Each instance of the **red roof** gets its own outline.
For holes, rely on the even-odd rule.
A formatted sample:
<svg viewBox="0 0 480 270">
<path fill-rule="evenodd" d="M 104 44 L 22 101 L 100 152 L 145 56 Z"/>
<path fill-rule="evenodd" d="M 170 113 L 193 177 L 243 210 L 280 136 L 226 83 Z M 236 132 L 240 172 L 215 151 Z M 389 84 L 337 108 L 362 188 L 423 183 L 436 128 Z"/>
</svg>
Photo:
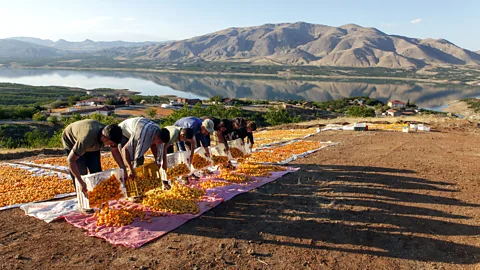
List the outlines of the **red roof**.
<svg viewBox="0 0 480 270">
<path fill-rule="evenodd" d="M 398 112 L 398 111 L 394 109 L 390 109 L 385 112 L 388 112 L 393 113 Z"/>
<path fill-rule="evenodd" d="M 106 112 L 110 111 L 113 111 L 114 109 L 110 107 L 106 106 L 102 106 L 104 107 L 101 107 L 97 109 L 94 110 L 97 111 L 108 111 Z"/>
<path fill-rule="evenodd" d="M 387 102 L 394 104 L 407 104 L 399 100 L 390 100 Z"/>
</svg>

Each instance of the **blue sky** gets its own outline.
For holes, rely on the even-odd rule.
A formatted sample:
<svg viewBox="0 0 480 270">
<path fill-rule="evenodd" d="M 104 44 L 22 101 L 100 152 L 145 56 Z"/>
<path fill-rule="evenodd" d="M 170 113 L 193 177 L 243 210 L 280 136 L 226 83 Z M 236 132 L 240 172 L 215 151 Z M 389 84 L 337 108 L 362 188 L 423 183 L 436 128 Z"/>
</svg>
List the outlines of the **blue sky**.
<svg viewBox="0 0 480 270">
<path fill-rule="evenodd" d="M 125 40 L 129 41 L 160 40 L 177 40 L 200 35 L 231 27 L 253 26 L 268 23 L 293 22 L 301 21 L 336 26 L 352 23 L 368 27 L 375 27 L 386 33 L 419 38 L 444 38 L 462 47 L 472 50 L 480 50 L 480 0 L 418 0 L 414 1 L 340 0 L 332 1 L 316 0 L 235 0 L 213 1 L 192 0 L 188 1 L 146 0 L 100 0 L 94 1 L 88 0 L 78 1 L 74 0 L 28 1 L 0 0 L 0 39 L 15 36 L 30 36 L 56 40 L 61 38 L 78 42 L 87 38 L 95 40 Z"/>
</svg>

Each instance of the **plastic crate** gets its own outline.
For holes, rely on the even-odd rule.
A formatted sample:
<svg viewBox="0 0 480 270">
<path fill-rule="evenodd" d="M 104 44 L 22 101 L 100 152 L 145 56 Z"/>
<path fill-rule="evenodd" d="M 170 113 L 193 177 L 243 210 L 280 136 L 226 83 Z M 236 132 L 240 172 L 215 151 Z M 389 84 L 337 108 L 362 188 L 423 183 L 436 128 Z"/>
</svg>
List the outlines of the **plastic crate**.
<svg viewBox="0 0 480 270">
<path fill-rule="evenodd" d="M 146 164 L 139 167 L 135 169 L 137 176 L 140 177 L 145 176 L 143 177 L 153 178 L 158 180 L 162 180 L 157 164 L 155 162 L 151 162 L 151 163 Z M 127 196 L 130 197 L 134 197 L 138 196 L 143 195 L 141 191 L 138 188 L 138 178 L 137 180 L 127 179 L 126 182 L 126 188 Z"/>
<path fill-rule="evenodd" d="M 418 128 L 417 124 L 410 124 L 410 128 L 409 126 L 411 132 L 415 132 L 419 129 Z"/>
<path fill-rule="evenodd" d="M 88 191 L 92 191 L 95 186 L 111 177 L 114 174 L 116 178 L 120 183 L 120 189 L 124 197 L 126 198 L 127 192 L 122 180 L 124 179 L 124 171 L 118 167 L 117 169 L 113 169 L 105 171 L 92 174 L 83 175 L 82 178 L 86 184 Z M 79 208 L 87 210 L 91 209 L 89 203 L 88 199 L 81 190 L 81 186 L 77 181 L 76 186 L 77 199 L 79 204 Z"/>
<path fill-rule="evenodd" d="M 190 151 L 178 151 L 178 152 L 167 154 L 167 168 L 171 168 L 180 164 L 183 163 L 188 165 L 190 162 L 189 163 L 190 155 Z M 167 176 L 166 172 L 162 167 L 160 170 L 160 175 L 161 179 L 165 181 L 169 181 L 169 185 L 171 180 L 178 180 L 176 179 L 168 179 Z M 190 171 L 191 172 L 187 174 L 189 174 L 192 172 Z"/>
</svg>

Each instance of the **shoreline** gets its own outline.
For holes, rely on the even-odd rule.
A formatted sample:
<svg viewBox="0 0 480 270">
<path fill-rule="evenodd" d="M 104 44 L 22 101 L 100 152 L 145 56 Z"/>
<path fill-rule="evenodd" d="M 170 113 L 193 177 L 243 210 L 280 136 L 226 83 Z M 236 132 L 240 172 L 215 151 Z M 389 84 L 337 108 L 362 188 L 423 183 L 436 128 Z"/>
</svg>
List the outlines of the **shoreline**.
<svg viewBox="0 0 480 270">
<path fill-rule="evenodd" d="M 451 113 L 454 115 L 461 116 L 461 118 L 465 119 L 476 120 L 480 120 L 480 114 L 473 111 L 465 101 L 459 100 L 454 100 L 447 103 L 446 102 L 446 107 L 441 109 L 443 110 L 442 111 L 447 113 Z"/>
<path fill-rule="evenodd" d="M 465 83 L 461 83 L 457 81 L 439 80 L 414 78 L 394 77 L 382 77 L 360 76 L 339 76 L 317 75 L 284 75 L 280 74 L 254 73 L 223 72 L 213 72 L 195 71 L 179 70 L 157 69 L 129 68 L 104 68 L 100 67 L 94 68 L 64 67 L 54 67 L 50 66 L 40 67 L 35 67 L 22 66 L 10 68 L 0 67 L 0 69 L 39 69 L 62 70 L 85 71 L 111 71 L 130 72 L 153 73 L 176 74 L 201 75 L 227 77 L 231 76 L 234 77 L 251 77 L 276 79 L 289 80 L 304 80 L 308 81 L 323 80 L 351 80 L 355 82 L 355 80 L 387 80 L 403 82 L 412 82 L 429 83 L 445 85 L 468 85 Z"/>
</svg>

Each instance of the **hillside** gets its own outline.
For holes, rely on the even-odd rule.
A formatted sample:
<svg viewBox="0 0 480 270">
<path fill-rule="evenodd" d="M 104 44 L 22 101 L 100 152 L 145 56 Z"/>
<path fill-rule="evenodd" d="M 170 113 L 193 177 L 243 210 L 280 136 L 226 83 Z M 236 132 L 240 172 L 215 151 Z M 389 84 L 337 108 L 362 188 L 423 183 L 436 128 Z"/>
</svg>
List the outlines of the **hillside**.
<svg viewBox="0 0 480 270">
<path fill-rule="evenodd" d="M 418 68 L 430 65 L 467 65 L 480 66 L 480 54 L 459 47 L 445 39 L 418 39 L 386 34 L 374 28 L 367 28 L 352 24 L 336 27 L 300 22 L 296 23 L 268 24 L 259 26 L 240 28 L 231 28 L 200 36 L 189 39 L 164 44 L 104 51 L 107 55 L 125 58 L 149 60 L 154 59 L 163 62 L 208 61 L 237 61 L 257 63 L 300 65 L 304 64 L 330 66 L 375 67 L 400 68 Z"/>
<path fill-rule="evenodd" d="M 48 39 L 43 39 L 28 37 L 13 37 L 9 39 L 33 43 L 39 45 L 53 48 L 63 50 L 86 51 L 94 51 L 113 48 L 118 47 L 137 47 L 147 45 L 154 45 L 167 43 L 169 41 L 161 42 L 136 42 L 114 41 L 94 41 L 89 39 L 79 42 L 74 42 L 68 41 L 61 39 L 57 41 L 53 41 Z"/>
<path fill-rule="evenodd" d="M 48 58 L 57 57 L 64 54 L 56 49 L 38 45 L 32 43 L 15 40 L 9 39 L 0 39 L 0 58 L 28 59 L 37 58 Z"/>
</svg>

